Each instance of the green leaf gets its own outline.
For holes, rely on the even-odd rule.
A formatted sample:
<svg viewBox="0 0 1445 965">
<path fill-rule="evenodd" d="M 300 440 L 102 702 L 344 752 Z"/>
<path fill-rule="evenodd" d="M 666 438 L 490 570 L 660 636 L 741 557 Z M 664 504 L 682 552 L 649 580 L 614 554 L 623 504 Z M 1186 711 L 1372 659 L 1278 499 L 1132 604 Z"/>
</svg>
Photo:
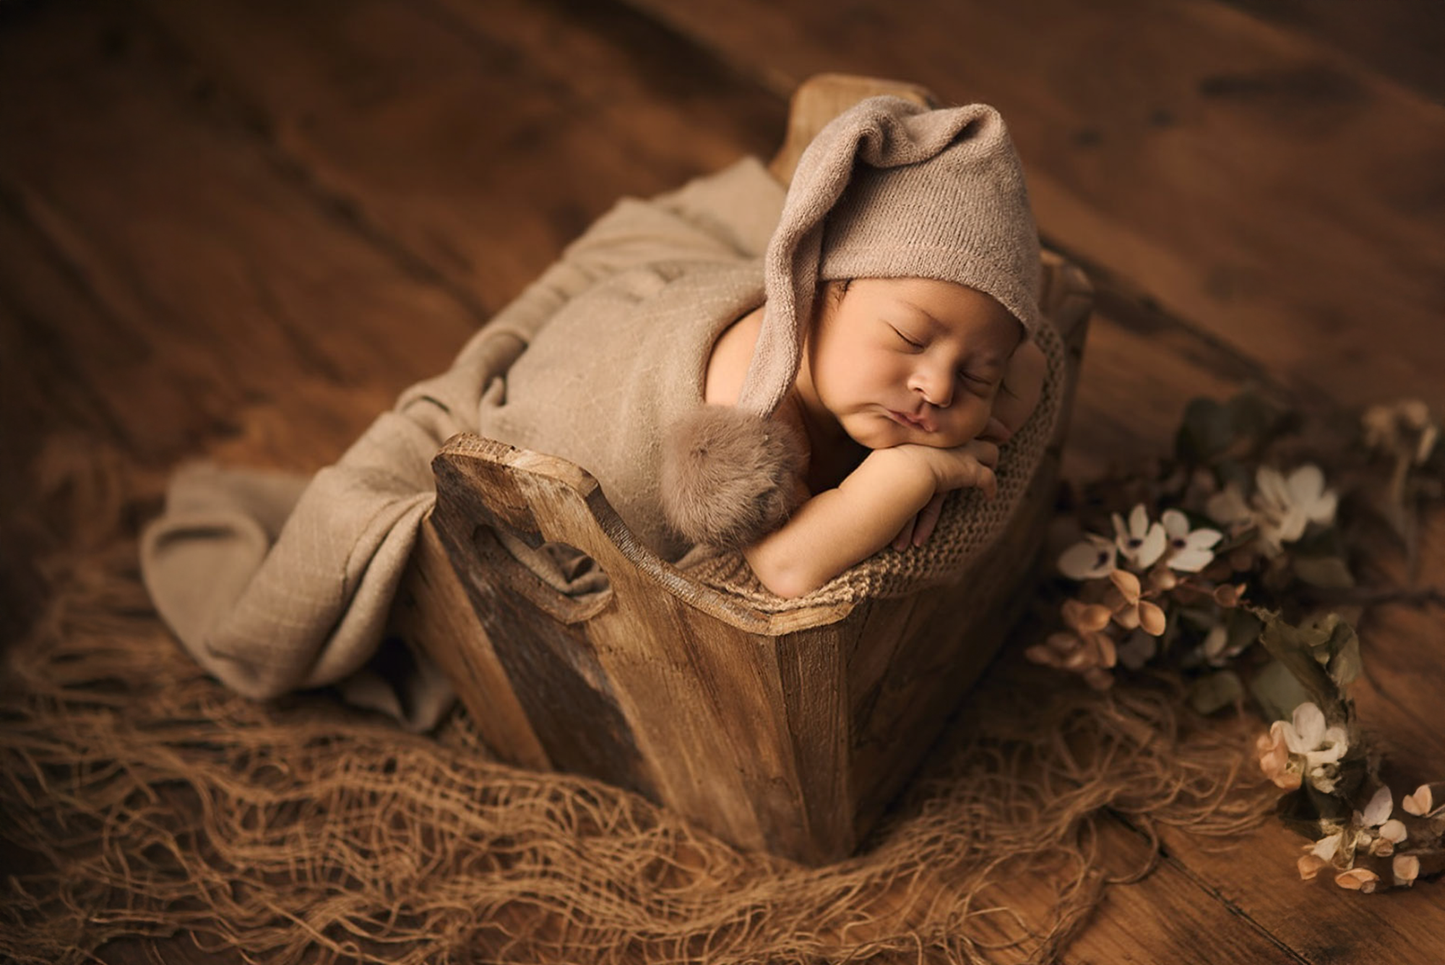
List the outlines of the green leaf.
<svg viewBox="0 0 1445 965">
<path fill-rule="evenodd" d="M 1229 449 L 1236 439 L 1230 416 L 1224 405 L 1207 398 L 1195 398 L 1188 403 L 1176 439 L 1176 454 L 1184 462 L 1190 464 L 1204 464 Z"/>
<path fill-rule="evenodd" d="M 1254 393 L 1245 391 L 1238 394 L 1227 402 L 1225 408 L 1232 428 L 1237 436 L 1247 437 L 1252 441 L 1262 440 L 1273 432 L 1280 422 L 1281 414 L 1276 408 Z"/>
<path fill-rule="evenodd" d="M 1337 556 L 1310 556 L 1298 555 L 1291 557 L 1291 565 L 1297 578 L 1313 586 L 1324 588 L 1348 588 L 1356 585 L 1353 576 L 1344 560 Z"/>
<path fill-rule="evenodd" d="M 1249 691 L 1268 720 L 1289 720 L 1296 706 L 1311 700 L 1311 695 L 1285 665 L 1277 660 L 1272 660 L 1260 669 L 1250 680 Z"/>
<path fill-rule="evenodd" d="M 1248 609 L 1264 623 L 1259 640 L 1266 650 L 1290 672 L 1302 686 L 1309 696 L 1324 712 L 1327 718 L 1335 719 L 1343 716 L 1342 699 L 1337 687 L 1322 665 L 1315 652 L 1316 646 L 1327 646 L 1332 632 L 1319 627 L 1303 628 L 1296 627 L 1283 620 L 1277 612 L 1252 607 Z"/>
<path fill-rule="evenodd" d="M 1238 675 L 1231 670 L 1222 670 L 1199 678 L 1193 681 L 1189 688 L 1188 698 L 1191 705 L 1199 714 L 1208 715 L 1226 707 L 1236 704 L 1244 695 L 1244 687 Z"/>
<path fill-rule="evenodd" d="M 1358 662 L 1358 639 L 1353 627 L 1337 613 L 1331 612 L 1297 629 L 1300 639 L 1308 643 L 1315 659 L 1322 665 L 1328 667 L 1340 654 L 1350 649 L 1354 649 L 1354 660 Z"/>
<path fill-rule="evenodd" d="M 1359 677 L 1363 670 L 1359 639 L 1352 626 L 1332 613 L 1338 622 L 1332 635 L 1330 645 L 1333 652 L 1326 665 L 1327 672 L 1337 687 L 1342 689 Z"/>
<path fill-rule="evenodd" d="M 1229 612 L 1226 622 L 1227 641 L 1226 650 L 1231 653 L 1241 654 L 1250 646 L 1258 641 L 1262 627 L 1260 620 L 1255 615 L 1243 608 L 1235 608 Z"/>
</svg>

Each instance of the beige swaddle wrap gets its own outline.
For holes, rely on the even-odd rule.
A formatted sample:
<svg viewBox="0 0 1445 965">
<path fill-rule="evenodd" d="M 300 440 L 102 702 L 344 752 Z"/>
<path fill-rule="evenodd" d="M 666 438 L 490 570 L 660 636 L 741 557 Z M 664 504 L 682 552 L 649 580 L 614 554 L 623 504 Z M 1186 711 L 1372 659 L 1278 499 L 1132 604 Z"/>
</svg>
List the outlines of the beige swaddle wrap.
<svg viewBox="0 0 1445 965">
<path fill-rule="evenodd" d="M 482 396 L 563 308 L 605 289 L 604 281 L 642 265 L 657 263 L 742 264 L 759 258 L 777 221 L 785 191 L 757 160 L 751 158 L 650 201 L 625 199 L 588 229 L 548 271 L 471 339 L 446 373 L 406 389 L 393 410 L 381 416 L 336 463 L 307 481 L 294 476 L 200 465 L 183 468 L 171 482 L 164 511 L 142 534 L 142 573 L 157 610 L 200 664 L 234 690 L 259 700 L 295 690 L 337 683 L 351 700 L 391 713 L 418 730 L 433 725 L 450 701 L 450 688 L 424 659 L 403 679 L 382 680 L 364 668 L 382 640 L 389 609 L 423 518 L 435 500 L 431 460 L 442 443 L 457 432 L 478 430 Z M 612 308 L 627 317 L 627 302 L 612 299 Z M 606 312 L 597 312 L 596 324 L 609 325 Z"/>
<path fill-rule="evenodd" d="M 677 410 L 698 405 L 708 348 L 721 327 L 758 304 L 763 284 L 761 258 L 784 210 L 784 190 L 757 160 L 749 159 L 652 201 L 624 200 L 589 229 L 547 272 L 469 341 L 448 372 L 409 388 L 338 461 L 310 480 L 197 465 L 176 474 L 163 514 L 142 535 L 143 576 L 157 609 L 198 662 L 234 690 L 260 700 L 301 688 L 338 684 L 352 700 L 387 711 L 417 729 L 433 725 L 451 699 L 445 680 L 422 658 L 404 679 L 383 680 L 365 668 L 382 639 L 389 609 L 424 517 L 435 501 L 431 459 L 448 436 L 471 430 L 568 458 L 597 475 L 606 496 L 646 543 L 668 559 L 686 548 L 664 529 L 656 498 L 656 438 Z M 808 596 L 784 601 L 763 590 L 736 554 L 714 557 L 690 571 L 699 578 L 747 597 L 762 611 L 901 593 L 948 581 L 996 538 L 1016 508 L 1051 438 L 1062 400 L 1064 367 L 1061 340 L 1049 323 L 1024 317 L 1049 364 L 1040 407 L 1005 449 L 997 469 L 998 497 L 987 503 L 970 491 L 950 498 L 933 538 L 922 548 L 877 554 Z M 799 332 L 791 327 L 768 337 L 759 394 L 767 411 L 795 373 Z M 959 122 L 993 124 L 997 116 L 986 108 Z M 816 222 L 795 237 L 816 240 Z M 1000 298 L 1023 317 L 1027 310 Z"/>
</svg>

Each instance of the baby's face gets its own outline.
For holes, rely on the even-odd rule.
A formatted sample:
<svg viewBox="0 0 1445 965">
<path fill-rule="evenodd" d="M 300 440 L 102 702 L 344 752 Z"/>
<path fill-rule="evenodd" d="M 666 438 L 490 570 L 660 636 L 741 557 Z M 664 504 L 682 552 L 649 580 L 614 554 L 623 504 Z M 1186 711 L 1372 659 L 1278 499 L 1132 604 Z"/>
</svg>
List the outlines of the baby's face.
<svg viewBox="0 0 1445 965">
<path fill-rule="evenodd" d="M 912 279 L 854 279 L 839 298 L 820 291 L 818 314 L 806 348 L 806 375 L 814 396 L 854 441 L 872 450 L 912 442 L 946 449 L 973 440 L 983 431 L 1010 358 L 1024 334 L 1021 324 L 991 296 L 952 282 Z"/>
</svg>

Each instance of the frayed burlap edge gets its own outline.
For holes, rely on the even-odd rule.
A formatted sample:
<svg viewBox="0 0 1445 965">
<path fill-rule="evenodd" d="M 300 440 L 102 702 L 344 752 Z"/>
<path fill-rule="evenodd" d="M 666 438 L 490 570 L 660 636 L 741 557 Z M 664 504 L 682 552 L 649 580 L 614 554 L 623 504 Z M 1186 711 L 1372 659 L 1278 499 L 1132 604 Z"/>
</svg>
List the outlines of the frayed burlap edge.
<svg viewBox="0 0 1445 965">
<path fill-rule="evenodd" d="M 986 678 L 907 796 L 853 859 L 815 870 L 733 848 L 636 796 L 590 780 L 517 770 L 492 761 L 460 711 L 433 737 L 408 735 L 383 719 L 348 710 L 324 693 L 257 705 L 225 691 L 185 657 L 153 615 L 138 577 L 124 516 L 137 499 L 119 462 L 51 454 L 43 492 L 64 493 L 71 530 L 41 566 L 50 597 L 38 621 L 7 656 L 0 733 L 0 802 L 7 839 L 35 860 L 8 876 L 0 906 L 0 958 L 22 962 L 81 962 L 111 938 L 186 935 L 204 948 L 232 948 L 251 961 L 355 959 L 382 962 L 635 962 L 1050 961 L 1085 922 L 1107 884 L 1144 874 L 1157 851 L 1155 828 L 1168 823 L 1208 835 L 1240 832 L 1263 817 L 1265 797 L 1242 788 L 1243 743 L 1224 729 L 1182 730 L 1179 692 L 1163 685 L 1096 693 L 1008 660 Z M 1105 846 L 1122 819 L 1139 848 Z"/>
</svg>

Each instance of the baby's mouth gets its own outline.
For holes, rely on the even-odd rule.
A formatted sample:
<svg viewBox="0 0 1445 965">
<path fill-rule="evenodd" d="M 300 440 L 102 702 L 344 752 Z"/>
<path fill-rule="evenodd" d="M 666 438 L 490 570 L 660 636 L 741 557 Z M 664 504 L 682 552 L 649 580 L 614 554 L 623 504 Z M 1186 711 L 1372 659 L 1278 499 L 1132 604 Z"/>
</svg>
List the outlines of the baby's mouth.
<svg viewBox="0 0 1445 965">
<path fill-rule="evenodd" d="M 934 427 L 928 420 L 916 418 L 900 411 L 888 409 L 888 413 L 893 420 L 904 426 L 919 429 L 926 432 L 934 432 Z"/>
</svg>

